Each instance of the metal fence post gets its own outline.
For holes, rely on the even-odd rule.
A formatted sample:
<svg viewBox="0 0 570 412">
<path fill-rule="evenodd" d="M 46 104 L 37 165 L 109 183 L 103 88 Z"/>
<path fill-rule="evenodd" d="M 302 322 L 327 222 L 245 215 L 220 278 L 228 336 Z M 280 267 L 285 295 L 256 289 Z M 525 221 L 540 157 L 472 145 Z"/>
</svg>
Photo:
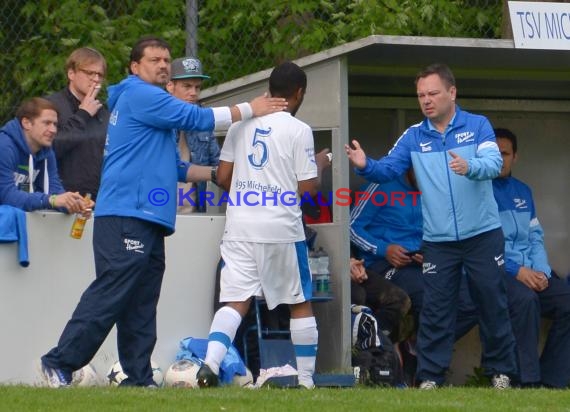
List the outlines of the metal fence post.
<svg viewBox="0 0 570 412">
<path fill-rule="evenodd" d="M 186 30 L 186 34 L 185 51 L 187 56 L 197 56 L 197 39 L 198 17 L 198 0 L 186 0 L 186 18 L 185 22 Z"/>
</svg>

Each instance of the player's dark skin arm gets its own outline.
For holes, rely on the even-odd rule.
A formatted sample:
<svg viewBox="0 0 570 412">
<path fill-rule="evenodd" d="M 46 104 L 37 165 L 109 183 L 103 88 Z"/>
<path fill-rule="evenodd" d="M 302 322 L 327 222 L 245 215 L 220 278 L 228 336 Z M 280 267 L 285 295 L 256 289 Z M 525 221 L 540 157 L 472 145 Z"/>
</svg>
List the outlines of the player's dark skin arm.
<svg viewBox="0 0 570 412">
<path fill-rule="evenodd" d="M 234 163 L 220 160 L 219 165 L 217 171 L 217 182 L 218 186 L 225 190 L 226 192 L 230 192 L 231 183 L 233 172 Z"/>
</svg>

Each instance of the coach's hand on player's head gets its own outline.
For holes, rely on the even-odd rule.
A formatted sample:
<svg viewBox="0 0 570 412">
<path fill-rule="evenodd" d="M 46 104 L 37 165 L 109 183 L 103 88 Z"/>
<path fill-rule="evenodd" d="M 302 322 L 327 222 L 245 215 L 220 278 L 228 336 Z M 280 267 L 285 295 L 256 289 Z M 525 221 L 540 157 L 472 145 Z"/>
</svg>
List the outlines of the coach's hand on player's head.
<svg viewBox="0 0 570 412">
<path fill-rule="evenodd" d="M 345 150 L 350 162 L 352 163 L 352 165 L 359 169 L 362 169 L 366 167 L 367 161 L 366 155 L 364 151 L 357 140 L 352 140 L 351 144 L 345 144 Z"/>
<path fill-rule="evenodd" d="M 285 110 L 288 105 L 287 99 L 280 97 L 269 97 L 266 92 L 264 95 L 254 98 L 250 103 L 252 110 L 254 116 L 261 116 L 272 113 Z"/>
</svg>

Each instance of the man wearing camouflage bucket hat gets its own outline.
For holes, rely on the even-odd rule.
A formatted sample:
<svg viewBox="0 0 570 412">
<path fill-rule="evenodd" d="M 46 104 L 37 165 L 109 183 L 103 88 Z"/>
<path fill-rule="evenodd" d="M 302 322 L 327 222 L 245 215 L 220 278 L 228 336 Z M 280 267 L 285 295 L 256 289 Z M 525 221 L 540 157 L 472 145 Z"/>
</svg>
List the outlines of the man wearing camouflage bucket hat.
<svg viewBox="0 0 570 412">
<path fill-rule="evenodd" d="M 171 78 L 166 87 L 169 93 L 178 98 L 192 104 L 198 104 L 203 80 L 211 78 L 203 73 L 202 65 L 199 59 L 191 56 L 174 59 L 172 63 Z M 180 130 L 178 133 L 181 158 L 194 164 L 214 167 L 218 165 L 220 150 L 217 140 L 213 132 L 204 132 L 185 130 Z M 195 183 L 179 184 L 179 189 L 186 193 L 195 187 L 191 202 L 184 200 L 183 204 L 178 203 L 177 214 L 185 214 L 193 212 L 206 212 L 206 205 L 200 193 L 205 193 L 207 185 L 206 181 Z"/>
</svg>

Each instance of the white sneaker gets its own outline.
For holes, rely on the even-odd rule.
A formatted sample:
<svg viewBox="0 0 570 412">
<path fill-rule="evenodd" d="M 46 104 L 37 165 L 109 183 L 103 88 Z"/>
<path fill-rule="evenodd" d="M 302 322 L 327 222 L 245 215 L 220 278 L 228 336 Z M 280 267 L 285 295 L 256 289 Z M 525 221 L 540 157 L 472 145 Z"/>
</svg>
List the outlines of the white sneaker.
<svg viewBox="0 0 570 412">
<path fill-rule="evenodd" d="M 438 386 L 436 382 L 435 381 L 425 380 L 427 381 L 422 381 L 419 386 L 419 389 L 424 390 L 429 390 L 436 389 Z"/>
<path fill-rule="evenodd" d="M 510 383 L 510 379 L 507 375 L 501 374 L 497 374 L 492 377 L 491 381 L 494 388 L 500 390 L 508 389 L 511 387 Z"/>
<path fill-rule="evenodd" d="M 47 385 L 52 388 L 56 388 L 71 387 L 71 377 L 61 369 L 55 368 L 51 368 L 46 365 L 40 360 L 38 364 L 38 369 L 42 377 Z"/>
<path fill-rule="evenodd" d="M 314 389 L 315 387 L 313 380 L 312 379 L 310 380 L 299 380 L 299 387 L 302 388 L 310 390 Z"/>
</svg>

